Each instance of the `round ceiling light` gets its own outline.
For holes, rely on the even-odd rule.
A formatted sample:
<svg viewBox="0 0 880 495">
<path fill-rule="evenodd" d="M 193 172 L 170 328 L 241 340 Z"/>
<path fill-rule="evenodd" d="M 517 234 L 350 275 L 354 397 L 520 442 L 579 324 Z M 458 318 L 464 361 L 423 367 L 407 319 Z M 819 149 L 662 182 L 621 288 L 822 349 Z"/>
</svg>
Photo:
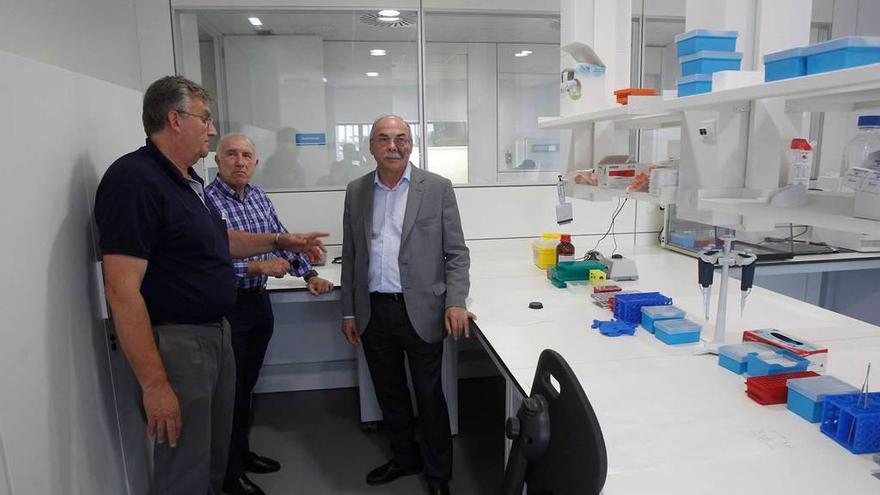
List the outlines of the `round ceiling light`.
<svg viewBox="0 0 880 495">
<path fill-rule="evenodd" d="M 400 16 L 400 12 L 396 10 L 390 9 L 386 9 L 378 12 L 379 17 L 396 17 Z"/>
</svg>

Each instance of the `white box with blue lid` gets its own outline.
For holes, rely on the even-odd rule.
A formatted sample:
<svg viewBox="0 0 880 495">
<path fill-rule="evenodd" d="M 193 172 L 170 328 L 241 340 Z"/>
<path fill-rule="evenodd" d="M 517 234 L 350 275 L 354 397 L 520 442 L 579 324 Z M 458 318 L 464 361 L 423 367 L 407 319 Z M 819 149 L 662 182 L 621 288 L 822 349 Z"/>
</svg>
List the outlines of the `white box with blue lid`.
<svg viewBox="0 0 880 495">
<path fill-rule="evenodd" d="M 641 326 L 650 333 L 654 333 L 654 327 L 657 322 L 662 320 L 677 319 L 683 319 L 687 315 L 684 311 L 672 305 L 665 305 L 661 306 L 645 306 L 641 307 Z"/>
<path fill-rule="evenodd" d="M 743 343 L 725 345 L 718 347 L 718 354 L 719 358 L 718 362 L 719 366 L 723 367 L 737 374 L 742 374 L 746 372 L 748 355 L 752 353 L 758 353 L 772 351 L 772 347 L 765 344 L 754 342 L 747 342 Z"/>
<path fill-rule="evenodd" d="M 676 35 L 675 40 L 677 51 L 677 56 L 681 57 L 695 53 L 703 50 L 724 51 L 735 52 L 738 33 L 736 30 L 731 31 L 698 29 Z"/>
<path fill-rule="evenodd" d="M 880 62 L 880 37 L 848 36 L 812 45 L 805 47 L 806 65 L 807 74 L 813 74 L 843 69 Z"/>
<path fill-rule="evenodd" d="M 787 408 L 811 423 L 817 423 L 821 421 L 824 401 L 827 396 L 858 393 L 859 389 L 832 376 L 818 376 L 804 378 L 790 379 L 787 383 L 788 390 L 787 403 Z"/>
<path fill-rule="evenodd" d="M 701 326 L 698 324 L 686 319 L 658 320 L 654 325 L 654 334 L 656 338 L 669 345 L 673 345 L 699 342 L 700 336 Z"/>
<path fill-rule="evenodd" d="M 807 74 L 805 49 L 802 46 L 797 48 L 790 49 L 769 53 L 764 55 L 763 59 L 765 70 L 765 82 L 767 82 L 802 76 Z"/>
</svg>

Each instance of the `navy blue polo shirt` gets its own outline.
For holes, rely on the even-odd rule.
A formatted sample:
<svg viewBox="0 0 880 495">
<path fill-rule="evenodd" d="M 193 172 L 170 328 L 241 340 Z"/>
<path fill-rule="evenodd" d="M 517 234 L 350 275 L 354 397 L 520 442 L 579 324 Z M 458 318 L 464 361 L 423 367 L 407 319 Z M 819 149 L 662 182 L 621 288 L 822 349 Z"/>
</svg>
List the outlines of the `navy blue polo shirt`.
<svg viewBox="0 0 880 495">
<path fill-rule="evenodd" d="M 217 321 L 234 307 L 236 300 L 236 278 L 231 260 L 226 223 L 209 200 L 204 204 L 174 166 L 148 138 L 145 146 L 121 157 L 108 168 L 96 192 L 95 215 L 103 255 L 121 254 L 140 258 L 149 261 L 141 289 L 152 324 L 171 323 L 198 324 Z M 202 180 L 190 167 L 189 174 L 201 184 Z"/>
</svg>

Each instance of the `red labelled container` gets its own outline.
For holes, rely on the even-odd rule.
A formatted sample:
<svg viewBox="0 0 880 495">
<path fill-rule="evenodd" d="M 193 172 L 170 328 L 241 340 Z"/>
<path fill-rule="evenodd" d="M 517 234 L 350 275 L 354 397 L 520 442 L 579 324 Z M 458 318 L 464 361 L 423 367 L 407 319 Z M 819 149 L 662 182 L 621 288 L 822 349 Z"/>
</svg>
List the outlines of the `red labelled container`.
<svg viewBox="0 0 880 495">
<path fill-rule="evenodd" d="M 746 379 L 746 394 L 756 402 L 762 405 L 785 404 L 787 401 L 787 380 L 795 378 L 803 378 L 815 376 L 820 376 L 816 373 L 811 371 L 800 372 L 762 376 L 750 377 Z"/>
</svg>

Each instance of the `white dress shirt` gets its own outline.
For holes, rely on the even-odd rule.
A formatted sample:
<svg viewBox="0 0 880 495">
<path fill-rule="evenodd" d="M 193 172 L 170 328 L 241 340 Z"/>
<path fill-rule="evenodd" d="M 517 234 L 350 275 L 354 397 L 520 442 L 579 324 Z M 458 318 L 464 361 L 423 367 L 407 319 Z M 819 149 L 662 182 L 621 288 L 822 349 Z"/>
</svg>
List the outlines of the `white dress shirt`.
<svg viewBox="0 0 880 495">
<path fill-rule="evenodd" d="M 398 293 L 402 292 L 398 259 L 411 175 L 411 164 L 407 164 L 402 177 L 392 189 L 381 183 L 377 170 L 374 177 L 374 189 L 372 225 L 369 261 L 368 286 L 370 292 L 393 293 Z"/>
</svg>

